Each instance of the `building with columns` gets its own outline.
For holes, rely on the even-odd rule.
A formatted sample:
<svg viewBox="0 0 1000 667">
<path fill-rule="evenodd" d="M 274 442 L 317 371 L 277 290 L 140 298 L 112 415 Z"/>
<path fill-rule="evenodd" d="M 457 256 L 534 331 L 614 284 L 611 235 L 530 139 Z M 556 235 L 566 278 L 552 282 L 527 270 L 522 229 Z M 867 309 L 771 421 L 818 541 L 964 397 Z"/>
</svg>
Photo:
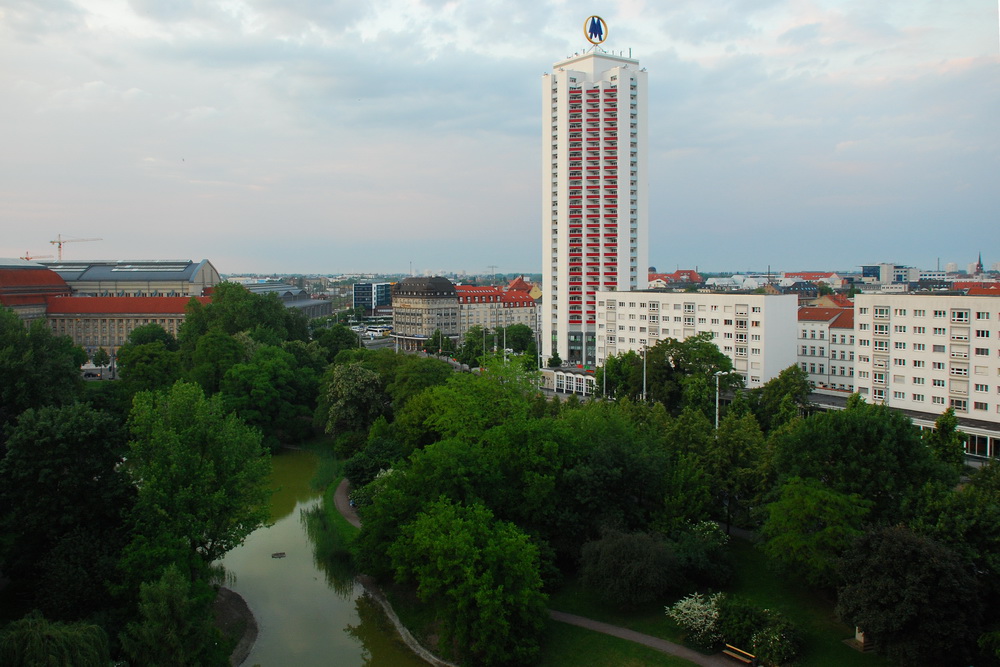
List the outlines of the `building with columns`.
<svg viewBox="0 0 1000 667">
<path fill-rule="evenodd" d="M 597 293 L 602 290 L 628 291 L 646 287 L 648 262 L 647 73 L 633 57 L 606 51 L 600 46 L 607 31 L 602 19 L 590 17 L 586 36 L 592 46 L 588 50 L 554 63 L 552 72 L 543 75 L 541 108 L 542 200 L 541 226 L 542 276 L 541 350 L 543 361 L 556 354 L 566 363 L 588 365 L 597 362 Z"/>
</svg>

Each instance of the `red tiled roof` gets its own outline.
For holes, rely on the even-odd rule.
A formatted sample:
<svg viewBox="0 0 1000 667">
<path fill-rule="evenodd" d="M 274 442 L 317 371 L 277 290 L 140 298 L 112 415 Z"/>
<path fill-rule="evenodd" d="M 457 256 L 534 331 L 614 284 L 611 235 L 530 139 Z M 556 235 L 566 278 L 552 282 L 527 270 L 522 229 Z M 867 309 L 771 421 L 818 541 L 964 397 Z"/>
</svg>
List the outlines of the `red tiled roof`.
<svg viewBox="0 0 1000 667">
<path fill-rule="evenodd" d="M 648 273 L 648 281 L 661 280 L 668 283 L 682 282 L 687 283 L 699 283 L 703 282 L 703 278 L 695 270 L 679 270 L 672 273 Z"/>
<path fill-rule="evenodd" d="M 952 284 L 955 289 L 961 289 L 982 288 L 992 290 L 1000 289 L 1000 283 L 997 283 L 989 281 L 956 281 Z"/>
<path fill-rule="evenodd" d="M 183 315 L 190 298 L 195 298 L 203 304 L 211 303 L 211 299 L 206 297 L 53 297 L 48 299 L 47 311 L 49 315 L 104 314 L 160 314 Z"/>
<path fill-rule="evenodd" d="M 516 291 L 527 292 L 532 289 L 532 285 L 524 280 L 522 276 L 514 279 L 508 284 L 506 289 L 510 291 Z"/>
<path fill-rule="evenodd" d="M 57 286 L 69 289 L 64 280 L 59 274 L 47 268 L 41 267 L 27 267 L 23 268 L 0 268 L 0 291 L 9 287 L 23 288 L 28 287 L 48 287 Z"/>
<path fill-rule="evenodd" d="M 983 296 L 1000 296 L 1000 284 L 997 284 L 993 286 L 969 287 L 966 294 L 976 296 L 976 295 Z"/>
<path fill-rule="evenodd" d="M 803 281 L 814 282 L 829 280 L 836 274 L 833 272 L 806 272 L 785 272 L 784 275 L 787 278 L 795 278 Z"/>
<path fill-rule="evenodd" d="M 801 307 L 798 312 L 798 321 L 815 321 L 819 322 L 826 321 L 832 321 L 846 312 L 850 312 L 853 321 L 853 309 L 813 307 Z"/>
<path fill-rule="evenodd" d="M 830 328 L 849 329 L 854 329 L 854 312 L 853 307 L 849 309 L 844 309 L 840 315 L 830 324 Z"/>
<path fill-rule="evenodd" d="M 844 308 L 853 308 L 853 303 L 851 299 L 846 296 L 842 294 L 833 294 L 826 297 L 831 301 L 836 304 Z"/>
</svg>

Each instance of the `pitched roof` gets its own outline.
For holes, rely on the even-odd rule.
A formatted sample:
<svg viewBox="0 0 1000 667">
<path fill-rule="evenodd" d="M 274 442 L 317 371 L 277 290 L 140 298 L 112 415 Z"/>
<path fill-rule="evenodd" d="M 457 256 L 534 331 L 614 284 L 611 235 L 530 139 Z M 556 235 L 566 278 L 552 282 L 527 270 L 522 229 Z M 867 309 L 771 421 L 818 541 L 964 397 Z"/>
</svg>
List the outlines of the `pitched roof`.
<svg viewBox="0 0 1000 667">
<path fill-rule="evenodd" d="M 703 278 L 694 270 L 678 270 L 671 273 L 648 273 L 648 281 L 662 280 L 667 283 L 700 283 L 704 282 Z"/>
<path fill-rule="evenodd" d="M 212 299 L 205 297 L 52 297 L 47 300 L 47 314 L 52 315 L 112 314 L 117 315 L 131 314 L 182 315 L 191 298 L 195 298 L 203 304 L 209 304 Z"/>
<path fill-rule="evenodd" d="M 509 282 L 506 288 L 509 291 L 514 291 L 529 292 L 533 287 L 531 284 L 524 280 L 523 276 L 519 276 Z"/>
<path fill-rule="evenodd" d="M 830 322 L 832 327 L 834 322 L 845 315 L 849 315 L 851 323 L 851 327 L 853 327 L 853 308 L 849 309 L 841 308 L 807 307 L 801 307 L 798 311 L 798 321 L 803 322 L 809 321 L 818 322 Z"/>
</svg>

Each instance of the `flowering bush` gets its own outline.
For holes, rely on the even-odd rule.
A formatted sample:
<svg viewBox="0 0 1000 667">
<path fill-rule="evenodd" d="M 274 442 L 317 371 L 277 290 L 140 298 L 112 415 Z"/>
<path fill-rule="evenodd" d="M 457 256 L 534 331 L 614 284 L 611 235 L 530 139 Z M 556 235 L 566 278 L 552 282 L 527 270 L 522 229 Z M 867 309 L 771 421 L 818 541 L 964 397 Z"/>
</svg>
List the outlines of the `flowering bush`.
<svg viewBox="0 0 1000 667">
<path fill-rule="evenodd" d="M 705 596 L 699 593 L 694 593 L 665 608 L 666 615 L 673 620 L 687 632 L 690 640 L 700 646 L 708 648 L 721 641 L 722 637 L 718 630 L 719 608 L 720 604 L 724 598 L 724 594 L 718 593 Z"/>
<path fill-rule="evenodd" d="M 798 655 L 802 647 L 802 641 L 796 628 L 792 623 L 779 614 L 771 610 L 764 610 L 768 618 L 767 625 L 754 634 L 752 640 L 752 650 L 762 665 L 781 665 L 789 663 Z"/>
</svg>

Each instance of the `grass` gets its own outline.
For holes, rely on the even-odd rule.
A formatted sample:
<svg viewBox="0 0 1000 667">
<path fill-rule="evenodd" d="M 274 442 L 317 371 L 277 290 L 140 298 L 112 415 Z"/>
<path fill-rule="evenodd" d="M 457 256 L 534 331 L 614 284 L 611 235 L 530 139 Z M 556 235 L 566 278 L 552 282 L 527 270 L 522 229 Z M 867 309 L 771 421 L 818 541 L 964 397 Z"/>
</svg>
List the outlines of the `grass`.
<svg viewBox="0 0 1000 667">
<path fill-rule="evenodd" d="M 604 667 L 611 665 L 618 667 L 689 667 L 691 663 L 683 659 L 661 653 L 653 649 L 631 642 L 567 624 L 552 621 L 549 625 L 543 642 L 541 658 L 538 663 L 539 667 Z"/>
<path fill-rule="evenodd" d="M 731 544 L 736 578 L 727 591 L 747 598 L 759 605 L 779 611 L 796 624 L 803 636 L 805 648 L 797 663 L 802 667 L 883 667 L 892 663 L 874 654 L 862 654 L 845 645 L 842 641 L 853 636 L 853 629 L 843 624 L 834 616 L 833 603 L 785 576 L 771 569 L 764 554 L 745 541 L 734 539 Z M 575 577 L 567 577 L 565 585 L 550 597 L 550 608 L 617 625 L 698 649 L 684 642 L 682 630 L 664 615 L 664 605 L 674 601 L 669 600 L 624 611 L 609 606 Z M 605 664 L 619 664 L 613 661 Z"/>
</svg>

